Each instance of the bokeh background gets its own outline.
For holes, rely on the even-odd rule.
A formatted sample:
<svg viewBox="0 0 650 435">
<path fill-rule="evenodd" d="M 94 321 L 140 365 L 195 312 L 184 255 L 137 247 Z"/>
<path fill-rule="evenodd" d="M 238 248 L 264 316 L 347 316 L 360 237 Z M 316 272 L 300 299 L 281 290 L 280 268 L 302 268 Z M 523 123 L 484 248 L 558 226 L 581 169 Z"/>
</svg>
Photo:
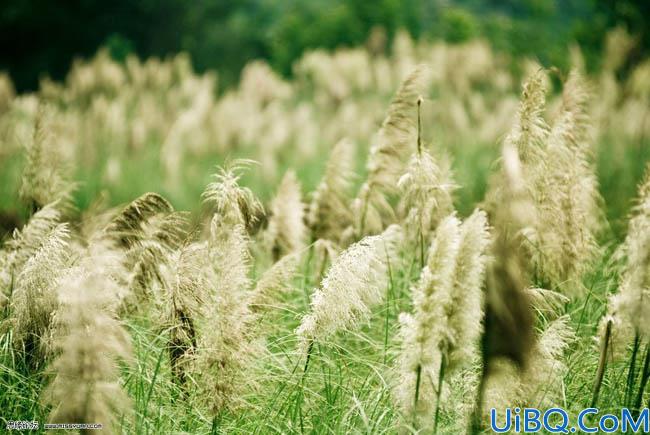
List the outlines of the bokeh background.
<svg viewBox="0 0 650 435">
<path fill-rule="evenodd" d="M 477 207 L 489 210 L 498 268 L 507 279 L 508 296 L 525 286 L 519 260 L 532 255 L 536 262 L 530 283 L 540 306 L 535 324 L 540 336 L 531 371 L 518 376 L 514 366 L 493 382 L 506 391 L 503 403 L 540 407 L 563 406 L 573 416 L 589 405 L 599 360 L 598 339 L 610 296 L 620 291 L 629 310 L 637 314 L 636 282 L 648 283 L 647 215 L 628 228 L 639 184 L 650 160 L 650 66 L 648 24 L 650 1 L 591 0 L 236 0 L 0 0 L 0 408 L 6 419 L 48 422 L 52 411 L 45 400 L 51 367 L 58 371 L 62 386 L 52 403 L 57 410 L 99 403 L 77 394 L 92 390 L 112 400 L 121 385 L 131 400 L 120 417 L 122 433 L 394 433 L 402 417 L 392 388 L 395 358 L 400 351 L 399 317 L 421 303 L 445 314 L 423 314 L 424 320 L 450 318 L 451 304 L 464 299 L 476 331 L 481 317 L 479 265 L 469 269 L 454 257 L 475 257 L 464 234 L 463 249 L 438 259 L 445 275 L 423 273 L 423 298 L 413 291 L 425 261 L 424 225 L 413 225 L 411 210 L 467 218 Z M 338 330 L 339 313 L 369 313 L 368 326 L 316 342 L 308 376 L 297 331 L 318 287 L 332 293 L 342 309 L 318 308 Z M 646 403 L 645 383 L 637 391 L 633 361 L 650 359 L 644 340 L 618 339 L 617 348 L 633 344 L 632 356 L 608 363 L 599 403 L 611 413 L 630 406 L 634 391 Z M 518 145 L 527 189 L 536 201 L 525 256 L 510 232 L 526 204 L 518 194 L 508 208 L 499 164 L 504 142 Z M 441 433 L 463 433 L 468 411 L 475 406 L 479 364 L 468 352 L 469 370 L 449 383 L 441 414 Z M 339 263 L 336 256 L 365 234 L 378 234 L 392 222 L 399 222 L 420 241 L 398 254 L 384 250 L 390 284 L 371 283 L 386 272 L 375 270 L 380 239 L 367 239 Z M 119 380 L 106 355 L 120 354 L 113 311 L 132 290 L 134 298 L 119 314 L 133 343 L 134 362 Z M 24 351 L 46 343 L 61 318 L 74 344 L 61 360 Z M 235 220 L 209 197 L 248 197 L 245 209 L 259 219 Z M 177 384 L 176 370 L 188 356 L 196 389 Z M 235 162 L 242 167 L 238 183 L 253 193 L 235 193 L 233 178 L 219 171 Z M 297 254 L 292 271 L 270 266 L 283 254 Z M 221 398 L 242 402 L 247 412 L 223 412 Z M 471 293 L 455 279 L 464 272 L 476 282 Z M 455 338 L 454 326 L 421 326 Z M 79 354 L 101 361 L 99 377 Z M 248 292 L 264 298 L 269 286 L 269 303 L 250 303 Z M 443 255 L 451 235 L 448 242 L 433 243 L 435 256 Z M 428 286 L 448 281 L 454 292 Z M 264 356 L 248 350 L 265 341 Z M 439 219 L 421 218 L 431 231 Z M 154 213 L 134 213 L 154 203 Z M 113 251 L 108 237 L 126 248 Z M 102 255 L 126 265 L 109 266 Z M 526 302 L 515 308 L 528 318 Z"/>
<path fill-rule="evenodd" d="M 56 80 L 64 79 L 74 57 L 91 57 L 100 46 L 107 46 L 115 59 L 124 59 L 129 52 L 141 57 L 164 56 L 182 51 L 188 52 L 197 71 L 218 70 L 222 88 L 237 82 L 241 68 L 252 59 L 262 58 L 285 76 L 291 75 L 293 62 L 306 50 L 319 47 L 331 49 L 342 46 L 357 46 L 365 43 L 372 28 L 384 28 L 388 45 L 399 29 L 406 29 L 413 38 L 443 39 L 450 42 L 460 42 L 480 37 L 486 38 L 496 50 L 517 56 L 536 56 L 543 65 L 567 66 L 567 48 L 571 42 L 582 46 L 590 70 L 598 67 L 607 29 L 623 24 L 639 41 L 628 61 L 633 63 L 643 58 L 650 45 L 649 25 L 650 2 L 639 0 L 365 0 L 199 0 L 190 2 L 183 0 L 78 0 L 60 1 L 38 0 L 3 0 L 0 11 L 0 70 L 8 70 L 18 91 L 37 89 L 40 76 L 47 75 Z"/>
<path fill-rule="evenodd" d="M 468 214 L 482 199 L 502 140 L 511 125 L 525 76 L 540 68 L 548 69 L 548 119 L 552 121 L 566 74 L 574 67 L 587 78 L 592 98 L 588 112 L 595 126 L 592 140 L 601 188 L 614 232 L 621 238 L 627 214 L 648 155 L 647 137 L 650 130 L 650 64 L 648 60 L 650 1 L 544 0 L 398 0 L 248 0 L 234 1 L 134 0 L 96 1 L 5 0 L 0 7 L 0 237 L 23 224 L 32 210 L 26 189 L 30 167 L 46 166 L 47 172 L 73 183 L 72 202 L 77 211 L 125 204 L 147 191 L 161 192 L 178 208 L 195 212 L 201 208 L 200 196 L 215 166 L 234 158 L 255 159 L 260 165 L 243 179 L 264 201 L 271 198 L 286 169 L 295 168 L 307 197 L 318 183 L 333 145 L 345 137 L 352 141 L 357 187 L 365 175 L 367 155 L 392 96 L 406 75 L 420 62 L 429 66 L 423 111 L 423 137 L 436 153 L 449 155 L 459 187 L 455 203 L 461 214 Z M 56 199 L 56 184 L 43 175 L 51 194 L 40 202 Z M 37 138 L 39 121 L 46 138 Z"/>
</svg>

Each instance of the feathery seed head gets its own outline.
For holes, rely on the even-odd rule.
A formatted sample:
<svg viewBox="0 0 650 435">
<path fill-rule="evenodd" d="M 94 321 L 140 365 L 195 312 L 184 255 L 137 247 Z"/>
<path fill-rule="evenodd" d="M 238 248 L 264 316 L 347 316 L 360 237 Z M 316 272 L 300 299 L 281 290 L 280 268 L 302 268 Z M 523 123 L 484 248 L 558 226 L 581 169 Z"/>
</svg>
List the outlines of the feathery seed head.
<svg viewBox="0 0 650 435">
<path fill-rule="evenodd" d="M 342 139 L 333 147 L 322 179 L 313 194 L 307 217 L 307 221 L 313 238 L 318 239 L 322 238 L 337 241 L 341 240 L 342 232 L 353 222 L 350 208 L 349 190 L 351 186 L 351 180 L 354 174 L 353 169 L 355 148 L 350 140 Z"/>
<path fill-rule="evenodd" d="M 455 187 L 451 177 L 451 171 L 446 163 L 438 164 L 425 148 L 419 153 L 414 153 L 407 166 L 406 171 L 397 182 L 397 187 L 403 192 L 399 208 L 405 220 L 405 226 L 413 232 L 421 233 L 425 240 L 429 240 L 429 234 L 443 218 L 453 211 L 453 203 L 451 194 Z M 411 239 L 416 240 L 418 235 L 413 233 Z"/>
<path fill-rule="evenodd" d="M 263 207 L 250 189 L 239 186 L 239 180 L 241 176 L 241 171 L 254 162 L 247 160 L 236 160 L 217 169 L 217 172 L 213 175 L 214 181 L 208 184 L 203 194 L 205 201 L 214 204 L 216 212 L 224 219 L 235 224 L 242 224 L 249 231 L 264 212 Z"/>
<path fill-rule="evenodd" d="M 522 94 L 522 98 L 515 123 L 506 138 L 505 142 L 514 146 L 523 162 L 527 162 L 531 159 L 535 159 L 536 154 L 548 133 L 548 128 L 542 116 L 545 106 L 546 99 L 545 98 L 546 90 L 545 85 L 546 73 L 542 70 L 537 70 L 524 84 Z"/>
<path fill-rule="evenodd" d="M 525 232 L 534 220 L 534 208 L 526 191 L 521 171 L 521 166 L 516 149 L 506 141 L 503 148 L 503 174 L 505 182 L 502 193 L 504 203 L 496 210 L 493 223 L 494 237 L 492 253 L 493 259 L 488 268 L 486 312 L 485 330 L 483 355 L 486 367 L 490 368 L 490 361 L 494 358 L 502 356 L 510 359 L 519 366 L 524 366 L 528 355 L 528 351 L 534 343 L 533 324 L 533 317 L 529 298 L 525 291 L 529 286 L 529 266 L 527 262 L 527 254 L 522 247 L 525 242 Z"/>
<path fill-rule="evenodd" d="M 127 333 L 111 310 L 113 295 L 120 292 L 111 288 L 118 284 L 99 270 L 75 267 L 67 270 L 58 287 L 59 308 L 56 315 L 57 328 L 55 346 L 58 355 L 51 365 L 50 370 L 55 376 L 41 397 L 45 403 L 52 406 L 50 420 L 59 423 L 103 423 L 104 430 L 113 431 L 122 417 L 130 411 L 129 398 L 120 386 L 118 360 L 131 361 L 130 341 Z"/>
<path fill-rule="evenodd" d="M 625 260 L 620 280 L 619 293 L 613 296 L 609 302 L 609 313 L 615 320 L 613 331 L 614 337 L 618 334 L 622 337 L 626 336 L 625 329 L 631 326 L 635 333 L 645 337 L 650 337 L 650 180 L 650 163 L 646 169 L 644 179 L 640 185 L 638 198 L 629 222 L 628 233 L 619 253 Z"/>
<path fill-rule="evenodd" d="M 301 199 L 301 187 L 293 171 L 288 171 L 283 178 L 275 198 L 272 202 L 270 208 L 269 224 L 266 235 L 267 243 L 270 247 L 275 261 L 281 257 L 281 256 L 301 250 L 304 247 L 306 235 L 306 229 L 303 217 L 304 215 L 304 206 Z"/>
<path fill-rule="evenodd" d="M 20 190 L 20 197 L 35 211 L 49 203 L 59 200 L 67 200 L 74 186 L 66 180 L 63 167 L 64 163 L 52 136 L 51 131 L 51 111 L 44 105 L 40 103 L 34 126 L 34 131 L 31 142 L 27 142 L 26 155 L 26 162 L 22 177 L 22 182 Z"/>
<path fill-rule="evenodd" d="M 334 260 L 320 286 L 312 295 L 309 314 L 304 316 L 296 332 L 301 340 L 302 349 L 304 352 L 312 341 L 326 339 L 341 329 L 352 328 L 369 315 L 371 307 L 380 302 L 387 280 L 387 263 L 401 242 L 402 232 L 399 226 L 391 225 L 380 235 L 367 237 L 349 247 Z"/>
<path fill-rule="evenodd" d="M 378 228 L 382 228 L 395 220 L 395 214 L 386 197 L 395 193 L 397 181 L 404 171 L 404 166 L 408 155 L 413 151 L 417 141 L 417 134 L 416 115 L 418 98 L 424 88 L 424 66 L 418 66 L 404 81 L 397 92 L 390 105 L 386 116 L 378 133 L 377 138 L 370 150 L 367 164 L 368 176 L 354 203 L 354 211 L 356 219 L 355 228 L 359 236 L 371 233 Z"/>
<path fill-rule="evenodd" d="M 56 289 L 63 270 L 66 266 L 70 255 L 69 246 L 69 232 L 67 224 L 59 224 L 46 235 L 40 247 L 27 261 L 16 280 L 17 285 L 11 299 L 11 308 L 12 314 L 9 320 L 13 327 L 14 345 L 24 356 L 29 367 L 36 367 L 45 359 L 50 344 L 48 341 L 52 319 L 57 306 Z"/>
<path fill-rule="evenodd" d="M 299 253 L 292 253 L 284 256 L 263 274 L 258 281 L 253 292 L 253 308 L 259 310 L 273 303 L 277 298 L 279 293 L 285 292 L 291 289 L 291 281 L 298 269 L 300 257 Z"/>
</svg>

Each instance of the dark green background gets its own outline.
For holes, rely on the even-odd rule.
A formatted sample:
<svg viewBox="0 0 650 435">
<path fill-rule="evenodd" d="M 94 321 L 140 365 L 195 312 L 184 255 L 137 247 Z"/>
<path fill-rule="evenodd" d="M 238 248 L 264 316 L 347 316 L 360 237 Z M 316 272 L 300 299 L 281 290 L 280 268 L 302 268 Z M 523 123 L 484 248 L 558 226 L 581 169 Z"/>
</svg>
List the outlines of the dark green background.
<svg viewBox="0 0 650 435">
<path fill-rule="evenodd" d="M 632 56 L 632 63 L 647 53 L 650 44 L 646 21 L 650 14 L 650 1 L 576 0 L 461 0 L 455 1 L 433 0 L 193 0 L 2 0 L 0 8 L 0 70 L 8 70 L 18 90 L 36 89 L 40 76 L 46 74 L 58 80 L 64 78 L 73 58 L 90 56 L 102 45 L 107 45 L 118 59 L 133 51 L 143 57 L 154 55 L 163 56 L 183 50 L 189 51 L 197 70 L 218 69 L 222 86 L 234 83 L 241 68 L 250 59 L 263 57 L 285 75 L 290 75 L 292 62 L 306 49 L 316 47 L 354 46 L 364 43 L 372 26 L 381 25 L 390 37 L 400 28 L 405 28 L 415 37 L 443 38 L 452 41 L 460 41 L 477 36 L 487 37 L 497 49 L 514 55 L 533 54 L 545 65 L 565 66 L 567 44 L 574 41 L 582 44 L 590 68 L 596 68 L 606 30 L 621 23 L 641 39 Z"/>
</svg>

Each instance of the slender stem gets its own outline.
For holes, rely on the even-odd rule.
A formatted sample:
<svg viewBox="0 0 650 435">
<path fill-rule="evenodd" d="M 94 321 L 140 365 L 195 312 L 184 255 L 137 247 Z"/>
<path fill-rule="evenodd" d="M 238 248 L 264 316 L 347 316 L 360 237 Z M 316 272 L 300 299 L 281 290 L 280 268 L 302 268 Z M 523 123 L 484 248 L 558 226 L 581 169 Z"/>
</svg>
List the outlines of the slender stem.
<svg viewBox="0 0 650 435">
<path fill-rule="evenodd" d="M 486 370 L 483 368 L 479 383 L 476 400 L 472 414 L 471 423 L 470 434 L 479 434 L 481 431 L 481 415 L 483 407 L 485 385 L 485 381 L 487 376 Z"/>
<path fill-rule="evenodd" d="M 417 430 L 418 423 L 417 420 L 417 405 L 418 407 L 420 388 L 422 367 L 419 363 L 416 369 L 416 379 L 415 392 L 413 412 L 413 427 Z"/>
<path fill-rule="evenodd" d="M 302 407 L 304 399 L 304 389 L 301 385 L 301 387 L 298 393 L 299 397 L 298 398 L 298 411 L 300 426 L 300 430 L 301 434 L 304 434 L 305 430 L 304 429 L 304 420 L 303 416 Z M 301 380 L 301 384 L 304 382 L 304 375 Z"/>
<path fill-rule="evenodd" d="M 313 243 L 309 246 L 309 251 L 304 267 L 305 271 L 303 275 L 302 286 L 304 295 L 307 303 L 309 303 L 308 278 L 311 272 L 310 267 L 311 269 L 311 265 L 314 255 L 315 247 Z"/>
<path fill-rule="evenodd" d="M 317 282 L 319 283 L 321 282 L 324 275 L 326 269 L 326 265 L 329 259 L 329 252 L 326 248 L 322 261 L 321 265 L 317 278 Z"/>
<path fill-rule="evenodd" d="M 607 323 L 604 336 L 601 345 L 599 363 L 596 375 L 592 399 L 590 408 L 594 408 L 598 400 L 599 395 L 606 368 L 607 362 L 607 354 L 611 337 L 612 323 L 611 319 Z"/>
<path fill-rule="evenodd" d="M 484 321 L 484 326 L 480 344 L 482 361 L 480 378 L 477 393 L 476 399 L 472 416 L 470 432 L 472 435 L 480 433 L 482 428 L 482 416 L 484 404 L 484 399 L 486 382 L 490 367 L 490 352 L 489 348 L 490 336 L 493 326 L 492 312 L 488 303 L 484 301 L 484 308 L 485 312 Z"/>
<path fill-rule="evenodd" d="M 645 389 L 650 378 L 650 343 L 646 347 L 646 354 L 644 359 L 644 363 L 642 371 L 642 375 L 639 388 L 637 395 L 633 412 L 635 417 L 639 415 Z"/>
<path fill-rule="evenodd" d="M 220 423 L 220 415 L 218 414 L 214 416 L 212 420 L 211 431 L 211 435 L 214 435 L 220 433 L 220 427 L 219 429 Z"/>
<path fill-rule="evenodd" d="M 149 408 L 149 404 L 153 392 L 154 386 L 160 370 L 162 359 L 163 361 L 163 355 L 166 349 L 163 347 L 158 356 L 157 362 L 149 388 L 146 395 L 145 404 L 142 419 L 146 421 L 147 415 L 147 411 Z"/>
<path fill-rule="evenodd" d="M 314 340 L 311 340 L 308 347 L 306 359 L 304 368 L 303 373 L 300 379 L 300 388 L 298 389 L 298 393 L 296 406 L 296 410 L 298 414 L 301 429 L 301 433 L 304 433 L 304 423 L 302 411 L 302 406 L 304 398 L 304 384 L 314 344 Z"/>
<path fill-rule="evenodd" d="M 421 143 L 421 111 L 422 97 L 418 97 L 417 104 L 417 149 L 418 155 L 421 155 L 422 144 Z"/>
<path fill-rule="evenodd" d="M 362 238 L 365 230 L 365 222 L 367 213 L 369 197 L 368 199 L 369 192 L 365 198 L 364 198 L 360 224 L 359 234 L 356 235 L 360 238 Z"/>
<path fill-rule="evenodd" d="M 443 353 L 441 357 L 440 369 L 439 371 L 438 388 L 436 394 L 436 407 L 434 421 L 434 428 L 433 433 L 436 434 L 438 426 L 440 409 L 440 401 L 443 384 L 446 366 L 446 358 Z"/>
<path fill-rule="evenodd" d="M 589 292 L 586 297 L 582 307 L 581 313 L 576 330 L 576 336 L 579 336 L 580 331 L 586 311 L 587 304 L 590 300 L 592 293 L 593 289 L 590 289 Z"/>
<path fill-rule="evenodd" d="M 313 348 L 314 342 L 315 341 L 311 340 L 308 347 L 307 352 L 306 360 L 304 368 L 303 375 L 307 372 L 311 356 Z"/>
<path fill-rule="evenodd" d="M 640 345 L 640 338 L 638 332 L 635 335 L 634 341 L 628 374 L 627 383 L 627 388 L 625 398 L 625 404 L 629 406 L 631 404 L 631 400 L 636 379 L 636 361 Z"/>
<path fill-rule="evenodd" d="M 389 256 L 387 250 L 385 250 L 386 262 L 387 266 L 387 270 L 389 281 L 386 291 L 385 318 L 385 322 L 384 349 L 384 353 L 383 360 L 384 366 L 387 362 L 388 345 L 389 327 L 389 323 L 390 303 L 391 295 L 393 292 L 393 281 L 391 264 Z"/>
<path fill-rule="evenodd" d="M 425 261 L 425 257 L 424 252 L 425 251 L 424 246 L 424 237 L 422 228 L 422 224 L 420 224 L 419 238 L 420 246 L 420 269 L 424 268 Z"/>
</svg>

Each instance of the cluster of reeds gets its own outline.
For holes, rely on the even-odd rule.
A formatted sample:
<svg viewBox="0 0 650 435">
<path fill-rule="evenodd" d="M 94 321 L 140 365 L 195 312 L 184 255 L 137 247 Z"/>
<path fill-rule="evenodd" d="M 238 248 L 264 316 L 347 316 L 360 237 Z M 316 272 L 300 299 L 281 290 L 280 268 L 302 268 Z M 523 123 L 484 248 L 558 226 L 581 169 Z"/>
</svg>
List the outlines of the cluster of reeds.
<svg viewBox="0 0 650 435">
<path fill-rule="evenodd" d="M 56 422 L 101 423 L 112 432 L 131 430 L 134 421 L 127 380 L 134 378 L 130 328 L 143 323 L 165 341 L 159 362 L 180 393 L 173 400 L 196 409 L 215 429 L 223 417 L 254 409 L 251 397 L 274 379 L 263 372 L 268 355 L 267 337 L 278 330 L 267 315 L 290 295 L 299 269 L 306 293 L 291 300 L 309 300 L 308 307 L 292 307 L 295 351 L 275 358 L 303 367 L 297 387 L 306 388 L 317 347 L 325 349 L 346 332 L 359 332 L 384 308 L 384 353 L 379 371 L 386 370 L 395 417 L 391 429 L 426 433 L 442 431 L 440 422 L 453 416 L 462 430 L 482 431 L 489 407 L 550 407 L 559 402 L 568 368 L 565 351 L 576 338 L 567 305 L 586 296 L 583 281 L 603 252 L 597 240 L 605 222 L 593 159 L 594 132 L 588 82 L 576 68 L 564 81 L 561 95 L 547 111 L 547 71 L 535 67 L 524 83 L 519 106 L 505 111 L 513 118 L 484 202 L 465 217 L 455 209 L 452 161 L 437 142 L 427 147 L 422 132 L 438 128 L 431 120 L 444 118 L 428 97 L 429 87 L 445 78 L 463 99 L 442 102 L 459 127 L 467 123 L 464 104 L 472 99 L 472 83 L 491 81 L 498 89 L 497 65 L 481 44 L 434 50 L 436 57 L 455 60 L 484 53 L 482 66 L 495 72 L 495 78 L 480 79 L 485 70 L 469 67 L 461 75 L 421 66 L 409 40 L 396 41 L 394 70 L 407 70 L 366 155 L 366 173 L 354 195 L 359 132 L 334 142 L 322 178 L 306 202 L 296 172 L 287 170 L 267 207 L 240 179 L 252 161 L 236 160 L 219 167 L 203 194 L 204 216 L 192 221 L 158 193 L 145 193 L 119 209 L 83 214 L 80 223 L 70 204 L 72 188 L 62 162 L 75 160 L 58 135 L 56 107 L 68 106 L 121 120 L 126 109 L 158 113 L 156 119 L 128 124 L 129 147 L 142 147 L 144 139 L 163 131 L 163 160 L 172 181 L 177 181 L 184 151 L 202 148 L 186 138 L 243 106 L 249 110 L 242 123 L 273 143 L 259 152 L 265 169 L 289 134 L 269 120 L 289 117 L 276 102 L 296 97 L 297 91 L 261 64 L 248 65 L 239 89 L 213 100 L 214 77 L 193 75 L 184 56 L 163 64 L 130 60 L 119 66 L 102 53 L 93 62 L 76 64 L 65 86 L 44 82 L 43 98 L 61 106 L 41 105 L 33 121 L 20 194 L 31 218 L 8 238 L 0 251 L 0 320 L 24 375 L 38 377 L 42 404 Z M 601 331 L 601 352 L 592 401 L 596 405 L 609 361 L 629 355 L 625 404 L 640 411 L 650 379 L 650 168 L 618 254 L 619 290 L 611 297 Z M 353 50 L 330 56 L 306 55 L 296 68 L 320 99 L 314 107 L 339 102 L 381 78 L 382 59 L 370 59 Z M 253 142 L 241 125 L 205 134 L 219 136 L 219 142 Z M 0 120 L 12 115 L 13 92 L 0 101 Z M 357 68 L 345 69 L 348 62 L 370 67 L 374 75 L 356 77 Z M 153 110 L 149 104 L 167 86 L 163 107 Z M 313 116 L 309 108 L 292 111 L 291 120 Z M 398 275 L 404 287 L 396 303 L 393 288 Z M 346 78 L 346 88 L 328 78 L 329 73 Z M 455 408 L 451 398 L 460 391 L 467 397 Z M 184 101 L 182 114 L 174 113 L 175 101 Z"/>
<path fill-rule="evenodd" d="M 620 276 L 619 291 L 610 297 L 608 304 L 608 310 L 601 323 L 599 367 L 595 381 L 592 403 L 594 407 L 598 402 L 600 391 L 608 361 L 625 358 L 627 348 L 631 347 L 625 393 L 625 405 L 637 412 L 644 407 L 643 398 L 650 376 L 650 326 L 648 321 L 650 310 L 650 285 L 648 274 L 650 267 L 650 251 L 648 243 L 648 230 L 650 226 L 650 166 L 647 165 L 645 177 L 639 187 L 638 198 L 629 222 L 628 232 L 624 242 L 618 249 L 617 256 L 622 263 Z"/>
</svg>

